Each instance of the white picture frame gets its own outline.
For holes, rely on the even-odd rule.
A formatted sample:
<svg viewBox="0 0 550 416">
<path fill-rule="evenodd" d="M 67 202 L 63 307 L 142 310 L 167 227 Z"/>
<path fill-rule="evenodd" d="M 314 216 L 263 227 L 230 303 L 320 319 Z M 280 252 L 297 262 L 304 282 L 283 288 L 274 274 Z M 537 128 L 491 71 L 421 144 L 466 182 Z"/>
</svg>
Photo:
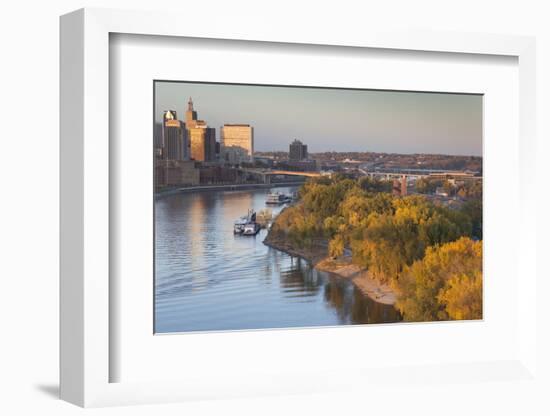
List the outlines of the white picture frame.
<svg viewBox="0 0 550 416">
<path fill-rule="evenodd" d="M 208 29 L 188 18 L 183 26 L 184 16 L 168 12 L 151 13 L 93 9 L 83 9 L 61 17 L 61 350 L 61 398 L 84 407 L 191 400 L 196 398 L 237 397 L 270 394 L 333 391 L 342 388 L 341 376 L 352 377 L 356 382 L 373 385 L 373 380 L 398 376 L 405 380 L 434 380 L 442 373 L 447 377 L 475 383 L 484 379 L 480 374 L 500 374 L 506 380 L 537 382 L 536 292 L 535 250 L 529 249 L 535 240 L 536 222 L 533 195 L 533 184 L 528 174 L 535 162 L 535 44 L 533 38 L 502 35 L 379 31 L 371 29 L 327 35 L 324 31 L 281 30 L 275 25 L 267 25 L 243 35 L 234 32 L 231 24 L 222 22 Z M 238 379 L 234 373 L 220 373 L 218 378 L 196 377 L 177 381 L 113 382 L 110 367 L 118 358 L 111 347 L 110 310 L 117 308 L 109 294 L 113 290 L 109 278 L 113 264 L 109 250 L 109 230 L 113 220 L 110 216 L 110 173 L 114 168 L 109 157 L 109 36 L 114 33 L 250 41 L 277 42 L 285 44 L 330 45 L 337 47 L 376 48 L 447 53 L 517 56 L 519 69 L 519 190 L 521 215 L 517 250 L 518 268 L 524 273 L 517 294 L 518 314 L 517 354 L 499 362 L 486 361 L 457 364 L 452 362 L 426 365 L 419 361 L 413 378 L 406 369 L 386 371 L 370 369 L 369 375 L 345 368 L 330 370 L 339 376 L 321 378 L 315 373 L 298 375 L 284 372 L 255 379 Z"/>
</svg>

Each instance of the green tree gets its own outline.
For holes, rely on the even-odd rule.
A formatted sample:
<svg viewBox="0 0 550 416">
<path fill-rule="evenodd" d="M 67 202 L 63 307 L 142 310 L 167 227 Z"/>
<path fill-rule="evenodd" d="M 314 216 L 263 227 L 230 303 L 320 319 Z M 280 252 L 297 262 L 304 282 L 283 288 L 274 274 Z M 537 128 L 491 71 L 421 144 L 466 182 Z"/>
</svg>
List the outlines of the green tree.
<svg viewBox="0 0 550 416">
<path fill-rule="evenodd" d="M 437 187 L 442 185 L 442 181 L 439 180 L 435 180 L 427 178 L 419 178 L 415 183 L 415 188 L 417 192 L 424 194 L 433 194 L 435 191 Z"/>
<path fill-rule="evenodd" d="M 365 191 L 374 193 L 381 192 L 392 192 L 392 181 L 382 180 L 377 178 L 373 178 L 366 176 L 359 179 L 358 183 L 360 188 Z"/>
<path fill-rule="evenodd" d="M 454 184 L 451 182 L 447 180 L 445 180 L 442 185 L 443 188 L 449 196 L 453 195 L 456 193 L 456 189 Z"/>
<path fill-rule="evenodd" d="M 315 215 L 321 221 L 328 217 L 333 215 L 336 213 L 340 203 L 344 198 L 346 192 L 355 186 L 355 182 L 351 180 L 347 179 L 345 180 L 337 181 L 328 185 L 313 183 L 306 185 L 301 192 L 303 204 L 307 211 Z"/>
<path fill-rule="evenodd" d="M 472 226 L 471 235 L 478 239 L 482 239 L 482 202 L 481 198 L 476 198 L 465 202 L 461 208 L 461 212 L 466 215 L 470 219 Z"/>
</svg>

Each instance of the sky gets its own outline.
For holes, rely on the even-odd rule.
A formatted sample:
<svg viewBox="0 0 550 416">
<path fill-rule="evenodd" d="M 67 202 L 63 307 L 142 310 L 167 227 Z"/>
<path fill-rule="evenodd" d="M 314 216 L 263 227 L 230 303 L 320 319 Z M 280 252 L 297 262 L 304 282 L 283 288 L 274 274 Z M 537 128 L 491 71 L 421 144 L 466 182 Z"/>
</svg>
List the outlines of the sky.
<svg viewBox="0 0 550 416">
<path fill-rule="evenodd" d="M 191 96 L 199 118 L 216 128 L 216 136 L 219 141 L 219 128 L 225 124 L 251 124 L 254 128 L 254 146 L 256 151 L 288 151 L 289 142 L 297 139 L 308 145 L 308 152 L 343 151 L 402 153 L 425 153 L 482 156 L 482 95 L 336 89 L 292 87 L 173 82 L 155 82 L 155 122 L 161 122 L 163 110 L 176 110 L 179 119 L 184 120 L 188 101 Z"/>
</svg>

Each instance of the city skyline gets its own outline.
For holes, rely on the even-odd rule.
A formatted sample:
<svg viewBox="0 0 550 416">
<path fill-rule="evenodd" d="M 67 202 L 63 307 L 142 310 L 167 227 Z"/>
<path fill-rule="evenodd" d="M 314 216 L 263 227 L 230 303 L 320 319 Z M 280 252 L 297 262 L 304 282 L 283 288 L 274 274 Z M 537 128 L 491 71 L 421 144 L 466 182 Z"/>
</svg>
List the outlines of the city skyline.
<svg viewBox="0 0 550 416">
<path fill-rule="evenodd" d="M 182 121 L 189 97 L 193 97 L 195 108 L 208 125 L 216 129 L 216 139 L 220 141 L 220 126 L 234 123 L 249 124 L 255 128 L 255 151 L 288 151 L 288 143 L 297 138 L 308 145 L 311 153 L 334 151 L 345 152 L 376 152 L 409 154 L 416 153 L 482 156 L 482 95 L 477 95 L 318 88 L 175 82 L 157 81 L 155 85 L 155 122 L 161 123 L 164 110 L 175 110 Z"/>
</svg>

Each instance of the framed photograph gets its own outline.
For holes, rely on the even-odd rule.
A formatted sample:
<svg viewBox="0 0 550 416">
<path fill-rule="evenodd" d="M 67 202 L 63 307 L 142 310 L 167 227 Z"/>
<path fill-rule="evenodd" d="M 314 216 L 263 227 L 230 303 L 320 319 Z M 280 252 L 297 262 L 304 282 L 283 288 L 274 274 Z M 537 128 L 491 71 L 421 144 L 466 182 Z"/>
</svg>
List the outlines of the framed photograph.
<svg viewBox="0 0 550 416">
<path fill-rule="evenodd" d="M 176 14 L 83 9 L 61 17 L 61 397 L 83 407 L 276 394 L 323 392 L 367 386 L 373 392 L 398 379 L 397 390 L 424 383 L 538 382 L 536 356 L 536 301 L 536 272 L 532 245 L 536 228 L 529 171 L 534 162 L 534 40 L 526 37 L 467 34 L 386 33 L 366 30 L 360 38 L 343 33 L 326 38 L 320 32 L 278 31 L 275 26 L 245 35 L 234 35 L 229 22 L 205 33 L 203 26 L 191 22 L 182 29 Z"/>
<path fill-rule="evenodd" d="M 243 330 L 449 320 L 482 320 L 482 293 L 482 95 L 310 87 L 154 81 L 155 235 L 154 272 L 155 280 L 155 334 L 200 331 Z"/>
</svg>

